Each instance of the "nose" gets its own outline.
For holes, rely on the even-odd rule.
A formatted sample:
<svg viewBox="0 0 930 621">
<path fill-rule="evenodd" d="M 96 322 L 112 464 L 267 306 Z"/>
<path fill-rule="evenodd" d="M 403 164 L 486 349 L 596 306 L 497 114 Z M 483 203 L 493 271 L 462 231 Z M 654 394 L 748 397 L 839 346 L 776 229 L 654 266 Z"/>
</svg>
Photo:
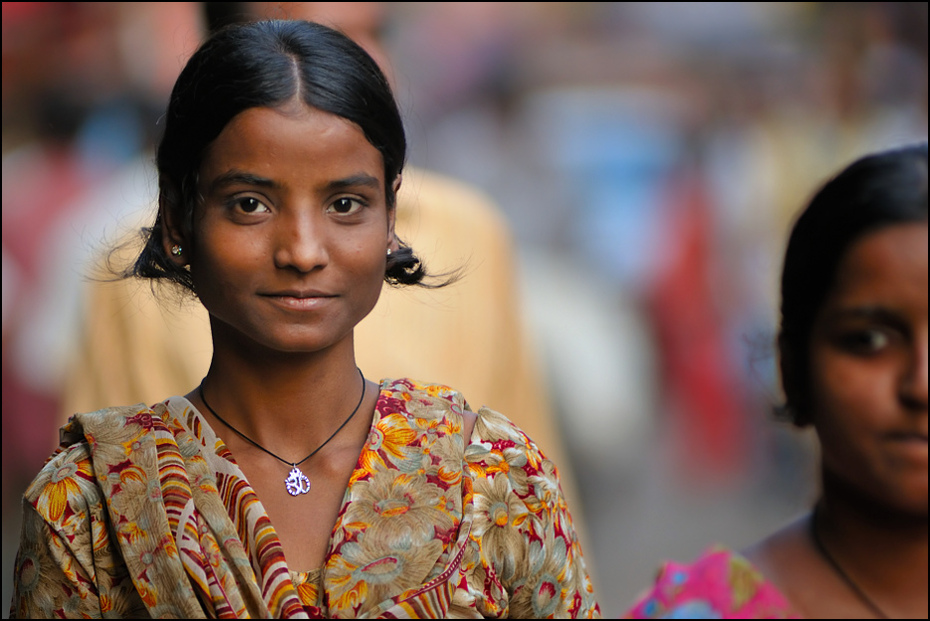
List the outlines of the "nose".
<svg viewBox="0 0 930 621">
<path fill-rule="evenodd" d="M 291 269 L 304 273 L 323 267 L 328 263 L 327 245 L 321 223 L 315 222 L 313 216 L 302 209 L 301 212 L 293 213 L 284 216 L 279 219 L 275 232 L 274 261 L 277 268 L 284 269 Z"/>
<path fill-rule="evenodd" d="M 901 393 L 904 400 L 910 407 L 921 410 L 926 414 L 928 407 L 928 342 L 927 333 L 925 332 L 914 348 L 911 362 L 902 379 Z"/>
</svg>

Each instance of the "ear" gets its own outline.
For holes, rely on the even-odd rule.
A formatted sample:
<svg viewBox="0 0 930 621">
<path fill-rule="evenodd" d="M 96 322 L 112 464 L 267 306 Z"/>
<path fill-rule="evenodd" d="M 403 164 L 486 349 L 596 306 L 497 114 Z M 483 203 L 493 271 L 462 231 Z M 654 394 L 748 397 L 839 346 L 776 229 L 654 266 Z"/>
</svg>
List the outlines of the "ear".
<svg viewBox="0 0 930 621">
<path fill-rule="evenodd" d="M 388 249 L 392 250 L 396 250 L 398 246 L 395 233 L 396 213 L 398 206 L 398 194 L 402 181 L 402 175 L 399 173 L 392 184 L 392 190 L 394 197 L 394 206 L 388 210 L 388 235 L 387 239 Z"/>
<path fill-rule="evenodd" d="M 159 197 L 159 218 L 162 224 L 162 243 L 165 254 L 170 260 L 180 265 L 187 265 L 188 249 L 187 240 L 183 232 L 178 206 L 172 202 L 162 193 Z M 176 246 L 180 247 L 181 251 L 178 255 L 171 251 Z"/>
</svg>

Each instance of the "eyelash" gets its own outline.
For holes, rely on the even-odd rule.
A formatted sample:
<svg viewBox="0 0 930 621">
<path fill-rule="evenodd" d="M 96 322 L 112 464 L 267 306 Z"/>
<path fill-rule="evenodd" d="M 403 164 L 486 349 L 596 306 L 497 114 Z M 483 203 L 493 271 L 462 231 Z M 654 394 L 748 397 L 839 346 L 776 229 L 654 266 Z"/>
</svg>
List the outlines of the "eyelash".
<svg viewBox="0 0 930 621">
<path fill-rule="evenodd" d="M 368 205 L 366 203 L 356 198 L 348 197 L 341 197 L 334 200 L 327 208 L 327 212 L 331 212 L 337 204 L 342 203 L 350 203 L 350 211 L 344 212 L 332 211 L 333 212 L 340 216 L 350 216 L 355 214 Z"/>
<path fill-rule="evenodd" d="M 257 206 L 263 207 L 265 211 L 270 211 L 267 205 L 261 200 L 257 198 L 249 196 L 244 197 L 237 197 L 230 201 L 230 205 L 233 209 L 237 209 L 241 213 L 251 215 L 259 212 L 257 209 L 253 211 L 248 211 L 242 207 L 245 203 L 249 202 L 253 203 Z"/>
<path fill-rule="evenodd" d="M 874 354 L 884 349 L 890 344 L 892 337 L 887 331 L 879 329 L 865 329 L 858 330 L 842 335 L 839 340 L 841 345 L 846 349 L 852 352 L 862 354 Z"/>
<path fill-rule="evenodd" d="M 331 213 L 335 213 L 340 216 L 348 216 L 353 215 L 368 205 L 364 202 L 356 198 L 346 197 L 340 197 L 332 202 L 327 208 L 327 212 Z M 235 198 L 230 201 L 230 207 L 236 210 L 240 213 L 250 215 L 261 212 L 258 210 L 263 207 L 265 211 L 270 211 L 267 205 L 261 200 L 254 197 L 248 196 L 244 197 Z M 335 207 L 340 204 L 349 203 L 349 210 L 344 212 L 337 211 Z M 251 211 L 244 208 L 245 204 L 250 204 L 255 207 Z"/>
</svg>

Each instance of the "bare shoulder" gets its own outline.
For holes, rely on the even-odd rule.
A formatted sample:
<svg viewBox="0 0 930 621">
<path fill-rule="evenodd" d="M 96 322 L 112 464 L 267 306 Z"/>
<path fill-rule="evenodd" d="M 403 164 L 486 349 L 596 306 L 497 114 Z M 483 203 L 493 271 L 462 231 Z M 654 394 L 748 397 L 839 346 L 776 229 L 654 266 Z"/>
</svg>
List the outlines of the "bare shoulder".
<svg viewBox="0 0 930 621">
<path fill-rule="evenodd" d="M 795 574 L 798 566 L 809 560 L 810 550 L 808 539 L 810 516 L 807 514 L 796 519 L 779 530 L 741 551 L 741 553 L 767 577 L 782 588 L 784 580 L 790 581 L 790 577 Z"/>
<path fill-rule="evenodd" d="M 834 613 L 838 601 L 843 601 L 842 593 L 836 593 L 836 584 L 820 559 L 810 537 L 811 517 L 808 513 L 750 547 L 742 552 L 782 593 L 796 610 L 806 618 L 818 618 Z"/>
</svg>

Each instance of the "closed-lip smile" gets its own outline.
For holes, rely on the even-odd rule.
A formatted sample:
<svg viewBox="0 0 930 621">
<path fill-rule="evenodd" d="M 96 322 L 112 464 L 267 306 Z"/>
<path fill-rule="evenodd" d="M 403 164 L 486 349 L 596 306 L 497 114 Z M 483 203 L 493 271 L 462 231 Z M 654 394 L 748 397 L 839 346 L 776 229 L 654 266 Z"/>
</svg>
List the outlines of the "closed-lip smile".
<svg viewBox="0 0 930 621">
<path fill-rule="evenodd" d="M 927 434 L 919 432 L 894 432 L 889 435 L 890 439 L 900 441 L 920 442 L 927 443 L 928 439 Z"/>
<path fill-rule="evenodd" d="M 905 459 L 910 463 L 919 465 L 923 468 L 926 468 L 928 453 L 928 441 L 927 434 L 919 431 L 903 431 L 899 432 L 891 432 L 887 437 L 890 442 L 889 446 L 894 450 L 895 454 Z"/>
<path fill-rule="evenodd" d="M 308 290 L 288 289 L 286 290 L 275 291 L 259 294 L 268 299 L 277 307 L 290 311 L 314 311 L 329 305 L 332 300 L 338 297 L 337 295 L 315 290 Z"/>
<path fill-rule="evenodd" d="M 330 294 L 316 290 L 302 290 L 291 289 L 287 290 L 277 291 L 259 294 L 266 297 L 296 298 L 298 299 L 319 298 L 327 298 L 338 297 L 334 294 Z"/>
</svg>

